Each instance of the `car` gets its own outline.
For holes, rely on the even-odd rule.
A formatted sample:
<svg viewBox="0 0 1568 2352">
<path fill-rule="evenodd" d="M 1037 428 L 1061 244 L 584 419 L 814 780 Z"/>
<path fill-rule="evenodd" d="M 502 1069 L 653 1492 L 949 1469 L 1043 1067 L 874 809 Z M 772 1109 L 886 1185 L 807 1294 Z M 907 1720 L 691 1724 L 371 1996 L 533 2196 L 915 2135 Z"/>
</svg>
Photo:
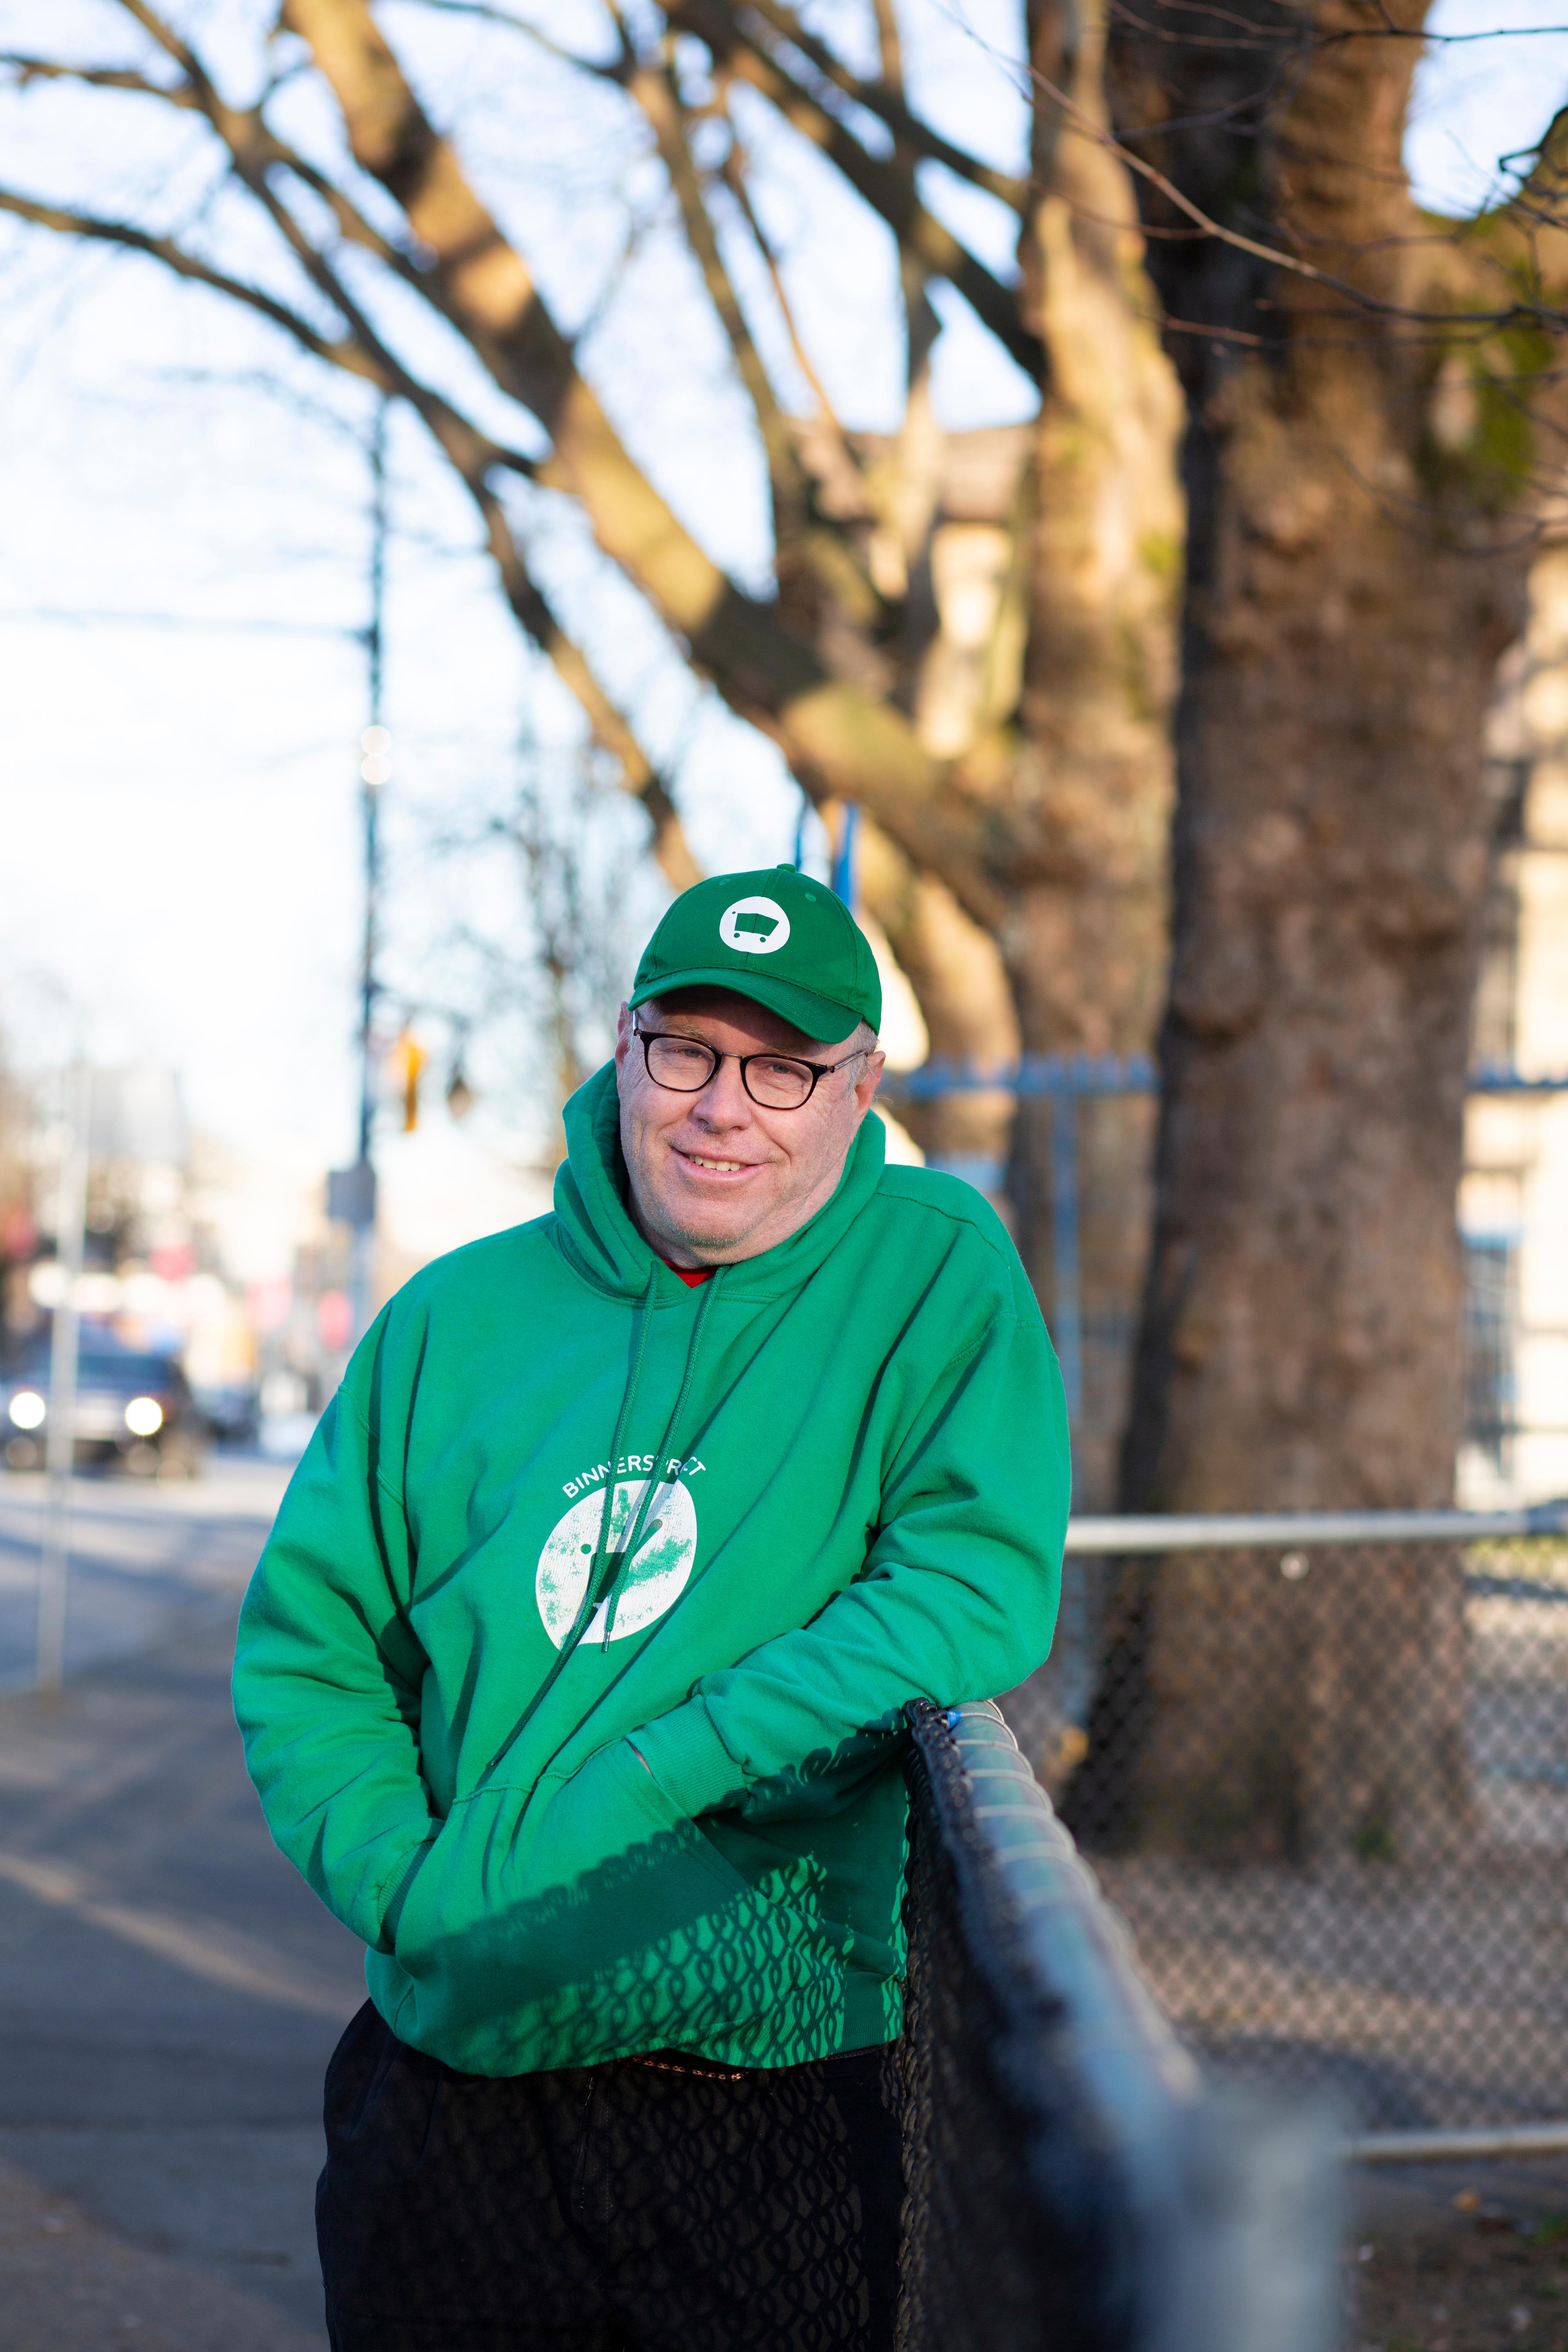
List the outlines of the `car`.
<svg viewBox="0 0 1568 2352">
<path fill-rule="evenodd" d="M 202 1467 L 205 1423 L 176 1357 L 117 1346 L 99 1333 L 84 1334 L 80 1342 L 73 1431 L 75 1463 L 119 1463 L 141 1475 L 191 1476 Z M 43 1466 L 47 1442 L 50 1357 L 47 1340 L 32 1345 L 0 1380 L 0 1431 L 4 1431 L 4 1458 L 8 1467 L 23 1471 Z"/>
<path fill-rule="evenodd" d="M 256 1383 L 252 1381 L 201 1385 L 194 1389 L 195 1401 L 211 1438 L 220 1444 L 254 1444 L 258 1432 L 258 1407 Z"/>
</svg>

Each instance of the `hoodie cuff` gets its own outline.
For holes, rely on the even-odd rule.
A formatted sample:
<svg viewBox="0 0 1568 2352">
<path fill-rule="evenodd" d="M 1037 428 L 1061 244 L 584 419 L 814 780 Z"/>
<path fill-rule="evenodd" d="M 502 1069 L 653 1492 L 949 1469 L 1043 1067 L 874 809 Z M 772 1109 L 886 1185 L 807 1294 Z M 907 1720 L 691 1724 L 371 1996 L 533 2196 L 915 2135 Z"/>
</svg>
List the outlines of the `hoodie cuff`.
<svg viewBox="0 0 1568 2352">
<path fill-rule="evenodd" d="M 627 1737 L 677 1810 L 689 1819 L 731 1803 L 744 1791 L 747 1778 L 719 1738 L 701 1699 L 690 1699 Z"/>
</svg>

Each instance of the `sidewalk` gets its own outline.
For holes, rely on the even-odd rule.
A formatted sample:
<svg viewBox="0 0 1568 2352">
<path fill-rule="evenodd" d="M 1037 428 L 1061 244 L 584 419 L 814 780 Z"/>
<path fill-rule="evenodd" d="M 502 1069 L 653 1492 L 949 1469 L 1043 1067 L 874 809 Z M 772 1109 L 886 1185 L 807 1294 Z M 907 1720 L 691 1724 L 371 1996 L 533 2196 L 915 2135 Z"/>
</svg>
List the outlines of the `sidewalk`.
<svg viewBox="0 0 1568 2352">
<path fill-rule="evenodd" d="M 360 1948 L 327 1916 L 271 1847 L 245 1776 L 226 1692 L 234 1601 L 210 1595 L 158 1649 L 84 1673 L 51 1709 L 25 1696 L 0 1698 L 0 2337 L 17 2352 L 324 2352 L 312 2221 L 321 2074 L 336 2036 L 363 1997 Z"/>
</svg>

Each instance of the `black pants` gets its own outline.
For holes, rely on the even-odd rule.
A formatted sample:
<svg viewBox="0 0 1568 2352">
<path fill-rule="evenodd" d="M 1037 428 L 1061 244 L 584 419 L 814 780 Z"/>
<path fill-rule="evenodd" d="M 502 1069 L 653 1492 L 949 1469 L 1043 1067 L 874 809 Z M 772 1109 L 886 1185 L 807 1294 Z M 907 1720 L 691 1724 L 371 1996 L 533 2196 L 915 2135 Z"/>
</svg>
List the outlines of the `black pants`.
<svg viewBox="0 0 1568 2352">
<path fill-rule="evenodd" d="M 318 2231 L 332 2352 L 891 2352 L 902 2172 L 889 2051 L 857 2053 L 786 2069 L 735 2072 L 663 2056 L 500 2080 L 459 2074 L 397 2042 L 368 2002 L 351 2022 L 327 2069 L 325 2111 L 328 2156 L 316 2195 Z"/>
</svg>

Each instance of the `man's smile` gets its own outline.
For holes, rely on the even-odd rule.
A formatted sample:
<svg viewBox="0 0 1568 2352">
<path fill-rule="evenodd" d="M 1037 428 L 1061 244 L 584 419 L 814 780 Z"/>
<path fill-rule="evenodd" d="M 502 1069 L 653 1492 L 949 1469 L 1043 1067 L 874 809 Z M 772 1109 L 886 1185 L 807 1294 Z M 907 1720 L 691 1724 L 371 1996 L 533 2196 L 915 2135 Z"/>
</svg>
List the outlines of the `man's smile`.
<svg viewBox="0 0 1568 2352">
<path fill-rule="evenodd" d="M 743 1174 L 762 1164 L 716 1157 L 700 1155 L 672 1145 L 671 1150 L 688 1167 L 701 1170 L 706 1172 L 725 1175 Z"/>
</svg>

